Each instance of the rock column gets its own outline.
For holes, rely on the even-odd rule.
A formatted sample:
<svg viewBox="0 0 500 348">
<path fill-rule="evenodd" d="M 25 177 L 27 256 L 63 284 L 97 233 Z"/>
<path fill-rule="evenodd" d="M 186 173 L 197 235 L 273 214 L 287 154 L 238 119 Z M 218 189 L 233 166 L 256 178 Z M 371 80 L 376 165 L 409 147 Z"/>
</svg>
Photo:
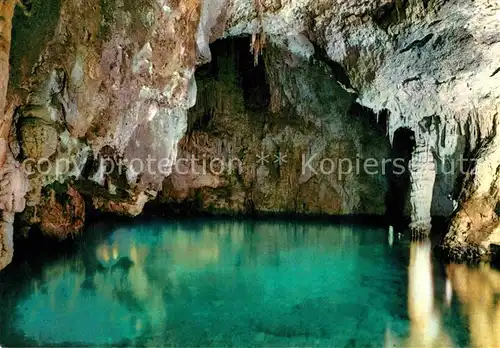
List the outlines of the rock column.
<svg viewBox="0 0 500 348">
<path fill-rule="evenodd" d="M 409 167 L 411 184 L 410 192 L 411 212 L 411 220 L 410 229 L 415 237 L 427 236 L 431 228 L 431 209 L 433 194 L 433 189 L 436 176 L 436 167 L 430 145 L 422 138 L 418 143 L 413 153 L 412 158 L 409 163 Z"/>
</svg>

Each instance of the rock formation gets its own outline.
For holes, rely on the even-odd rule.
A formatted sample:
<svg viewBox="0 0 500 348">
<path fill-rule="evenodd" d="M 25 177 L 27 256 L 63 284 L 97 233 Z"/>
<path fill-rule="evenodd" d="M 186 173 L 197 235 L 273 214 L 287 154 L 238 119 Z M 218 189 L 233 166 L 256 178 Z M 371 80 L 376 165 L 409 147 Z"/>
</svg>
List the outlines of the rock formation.
<svg viewBox="0 0 500 348">
<path fill-rule="evenodd" d="M 500 238 L 500 139 L 496 132 L 484 140 L 477 150 L 474 164 L 467 176 L 461 198 L 461 206 L 452 219 L 449 231 L 445 238 L 445 245 L 452 254 L 456 254 L 459 258 L 468 259 L 484 256 L 491 252 L 490 245 L 499 243 Z"/>
<path fill-rule="evenodd" d="M 74 221 L 43 224 L 36 215 L 47 203 L 62 204 L 49 196 L 58 184 L 79 192 L 87 207 L 134 216 L 165 187 L 158 201 L 176 204 L 190 200 L 206 210 L 248 212 L 252 211 L 337 214 L 384 214 L 384 196 L 388 189 L 384 175 L 349 174 L 340 180 L 299 171 L 303 153 L 334 159 L 364 157 L 385 158 L 398 130 L 405 129 L 413 134 L 415 145 L 407 162 L 409 190 L 401 199 L 412 219 L 412 229 L 420 234 L 428 234 L 431 216 L 454 216 L 445 243 L 452 256 L 458 256 L 467 244 L 480 254 L 488 254 L 490 244 L 500 243 L 498 215 L 499 160 L 497 127 L 500 86 L 500 4 L 495 0 L 460 1 L 456 0 L 372 0 L 368 2 L 323 0 L 217 0 L 209 1 L 31 0 L 30 18 L 15 14 L 11 56 L 10 95 L 21 95 L 22 103 L 10 127 L 6 122 L 2 134 L 10 134 L 11 145 L 2 169 L 18 168 L 17 162 L 26 164 L 31 188 L 26 197 L 27 207 L 20 220 L 34 222 L 47 234 L 65 237 Z M 255 63 L 264 67 L 268 96 L 258 90 L 265 85 L 245 85 L 241 76 L 200 76 L 215 55 L 220 64 L 231 63 L 210 51 L 210 44 L 221 38 L 229 39 L 246 36 L 253 53 Z M 179 141 L 181 157 L 196 154 L 227 159 L 237 153 L 246 170 L 225 175 L 180 175 L 176 167 Z M 7 96 L 7 86 L 10 28 L 14 1 L 2 1 L 1 93 Z M 15 205 L 3 203 L 4 221 L 12 221 L 14 212 L 22 210 L 23 172 L 16 169 L 12 178 L 4 177 L 6 196 L 20 200 Z M 254 157 L 262 151 L 271 156 L 272 163 L 256 166 Z M 2 234 L 2 250 L 12 250 L 11 232 Z M 78 212 L 80 199 L 74 194 L 67 208 Z M 11 251 L 2 251 L 0 268 L 9 262 Z M 143 165 L 148 158 L 156 166 L 154 172 Z M 273 161 L 286 152 L 288 163 Z M 38 35 L 36 43 L 27 39 L 33 31 Z M 456 212 L 449 194 L 460 203 Z M 1 98 L 0 110 L 5 111 L 5 98 Z M 200 94 L 194 74 L 198 70 Z M 2 145 L 6 150 L 8 142 L 4 135 Z"/>
<path fill-rule="evenodd" d="M 54 211 L 68 212 L 66 208 L 59 210 L 59 200 L 50 198 L 54 185 L 69 185 L 70 206 L 81 206 L 79 194 L 70 193 L 77 190 L 90 199 L 89 203 L 96 208 L 123 214 L 136 215 L 140 213 L 145 202 L 155 196 L 170 168 L 168 164 L 161 174 L 155 175 L 134 166 L 134 159 L 145 159 L 151 156 L 157 159 L 175 160 L 178 140 L 184 135 L 187 109 L 193 105 L 196 94 L 196 87 L 193 77 L 197 57 L 195 35 L 199 20 L 200 4 L 196 1 L 173 4 L 151 1 L 134 3 L 118 1 L 91 2 L 53 1 L 45 2 L 33 1 L 32 16 L 14 28 L 13 34 L 16 38 L 24 28 L 38 29 L 46 35 L 43 45 L 38 46 L 38 57 L 33 57 L 26 52 L 21 38 L 13 46 L 14 77 L 13 87 L 25 90 L 29 96 L 19 112 L 17 135 L 21 143 L 19 157 L 26 165 L 30 175 L 31 189 L 27 196 L 28 209 L 23 213 L 22 222 L 37 223 L 44 233 L 62 238 L 77 232 L 78 228 L 69 233 L 67 216 L 61 216 L 59 232 L 54 214 L 48 224 L 40 213 L 47 210 L 52 202 Z M 37 73 L 30 76 L 31 69 L 36 69 Z"/>
<path fill-rule="evenodd" d="M 1 211 L 0 220 L 0 270 L 12 261 L 14 249 L 13 242 L 13 232 L 14 214 L 22 212 L 25 206 L 25 201 L 24 197 L 26 193 L 28 184 L 24 172 L 14 157 L 11 149 L 10 138 L 12 124 L 15 110 L 18 105 L 18 100 L 17 96 L 12 96 L 9 105 L 7 105 L 8 94 L 9 68 L 9 62 L 11 42 L 11 36 L 12 20 L 17 0 L 7 0 L 0 3 L 0 207 Z"/>
<path fill-rule="evenodd" d="M 376 116 L 362 109 L 351 94 L 345 91 L 340 84 L 330 77 L 331 70 L 321 59 L 310 63 L 301 58 L 291 56 L 288 52 L 269 47 L 259 66 L 255 67 L 253 57 L 247 50 L 249 39 L 241 39 L 234 41 L 228 40 L 212 46 L 212 65 L 200 67 L 197 74 L 198 90 L 198 103 L 189 111 L 189 125 L 187 134 L 180 144 L 179 161 L 164 184 L 161 199 L 172 207 L 180 206 L 213 212 L 238 213 L 286 213 L 338 215 L 353 214 L 384 215 L 384 200 L 387 189 L 382 163 L 389 153 L 389 143 L 385 135 L 385 128 L 376 124 Z M 370 158 L 376 165 L 367 163 Z"/>
<path fill-rule="evenodd" d="M 319 51 L 346 73 L 344 77 L 335 76 L 339 83 L 355 94 L 359 103 L 377 113 L 388 112 L 388 134 L 391 141 L 397 130 L 403 127 L 411 129 L 415 134 L 416 144 L 409 166 L 411 185 L 410 191 L 412 228 L 421 234 L 429 233 L 431 215 L 455 215 L 446 242 L 447 247 L 460 233 L 456 223 L 463 225 L 468 205 L 482 212 L 474 218 L 477 233 L 465 232 L 470 237 L 467 242 L 482 243 L 482 252 L 487 252 L 489 245 L 498 241 L 495 233 L 498 216 L 497 154 L 493 153 L 485 158 L 484 143 L 491 143 L 490 148 L 495 149 L 496 129 L 498 125 L 499 69 L 499 41 L 498 37 L 500 5 L 494 1 L 467 2 L 449 1 L 412 1 L 408 2 L 388 1 L 366 3 L 325 1 L 278 2 L 264 1 L 257 2 L 231 1 L 226 14 L 212 13 L 212 17 L 221 16 L 220 23 L 225 23 L 225 36 L 246 35 L 266 35 L 268 43 L 280 47 L 295 56 L 309 58 Z M 459 210 L 454 212 L 453 204 L 447 198 L 450 194 L 460 200 Z M 478 187 L 478 181 L 482 182 L 483 192 Z M 488 196 L 486 206 L 481 202 Z M 460 256 L 453 252 L 449 256 Z"/>
</svg>

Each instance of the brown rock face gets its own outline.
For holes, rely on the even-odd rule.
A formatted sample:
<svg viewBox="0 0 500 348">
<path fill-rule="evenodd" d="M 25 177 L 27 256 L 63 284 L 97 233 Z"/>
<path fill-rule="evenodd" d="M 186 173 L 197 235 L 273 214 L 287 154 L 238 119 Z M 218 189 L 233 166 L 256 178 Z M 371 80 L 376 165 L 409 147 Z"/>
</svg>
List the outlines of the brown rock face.
<svg viewBox="0 0 500 348">
<path fill-rule="evenodd" d="M 452 218 L 449 232 L 445 235 L 444 245 L 451 258 L 468 258 L 489 257 L 492 251 L 489 245 L 500 244 L 500 145 L 498 137 L 491 137 L 480 146 L 474 162 L 464 183 L 460 207 Z"/>
<path fill-rule="evenodd" d="M 145 193 L 140 192 L 136 197 L 132 197 L 127 199 L 107 199 L 103 197 L 96 197 L 92 199 L 94 208 L 100 211 L 113 213 L 118 215 L 135 217 L 142 213 L 144 206 L 152 197 L 150 197 Z"/>
<path fill-rule="evenodd" d="M 171 204 L 188 203 L 194 208 L 213 212 L 327 214 L 335 215 L 354 214 L 367 214 L 382 215 L 385 211 L 386 179 L 384 175 L 383 159 L 388 158 L 389 144 L 384 128 L 377 124 L 375 115 L 365 111 L 355 104 L 353 96 L 344 90 L 331 76 L 330 68 L 320 60 L 310 63 L 287 53 L 270 47 L 265 53 L 265 59 L 255 68 L 252 55 L 243 49 L 249 45 L 249 39 L 220 41 L 212 47 L 212 64 L 200 68 L 197 74 L 198 88 L 198 104 L 189 112 L 190 129 L 179 145 L 180 151 L 172 175 L 167 178 L 163 187 L 162 200 Z M 363 167 L 367 158 L 376 163 L 372 174 Z M 286 63 L 287 59 L 296 60 L 292 66 Z"/>
<path fill-rule="evenodd" d="M 49 192 L 49 196 L 43 203 L 40 209 L 40 230 L 47 236 L 60 239 L 65 239 L 69 237 L 75 236 L 82 232 L 85 220 L 85 203 L 83 198 L 74 187 L 68 185 L 67 192 L 58 195 L 53 189 Z"/>
<path fill-rule="evenodd" d="M 36 160 L 43 159 L 47 159 L 51 156 L 56 153 L 59 141 L 59 136 L 57 130 L 53 127 L 42 122 L 37 119 L 33 119 L 26 122 L 20 126 L 20 142 L 23 155 L 27 158 Z"/>
<path fill-rule="evenodd" d="M 90 180 L 96 182 L 96 187 L 81 192 L 93 197 L 96 208 L 135 216 L 140 213 L 146 201 L 155 195 L 170 168 L 159 173 L 150 173 L 129 164 L 134 160 L 144 160 L 150 156 L 160 159 L 176 157 L 178 140 L 184 135 L 186 120 L 186 109 L 194 103 L 196 85 L 193 76 L 197 58 L 196 41 L 201 5 L 199 0 L 176 2 L 156 1 L 85 0 L 81 1 L 33 0 L 30 19 L 17 15 L 13 32 L 13 72 L 12 88 L 23 90 L 22 94 L 27 96 L 25 104 L 19 110 L 14 133 L 21 144 L 18 158 L 28 165 L 31 187 L 27 197 L 29 211 L 23 220 L 42 224 L 42 229 L 48 234 L 63 238 L 80 230 L 80 223 L 72 214 L 81 211 L 76 187 L 65 193 L 70 199 L 67 205 L 54 198 L 47 199 L 43 188 L 54 183 L 65 183 L 71 179 L 87 184 Z M 112 152 L 121 165 L 119 173 L 102 171 L 101 159 L 103 152 Z M 37 44 L 27 43 L 25 38 L 33 32 L 39 33 Z M 41 221 L 33 217 L 33 211 L 44 212 Z M 45 208 L 52 205 L 58 207 L 52 212 Z M 63 212 L 70 214 L 65 219 Z"/>
</svg>

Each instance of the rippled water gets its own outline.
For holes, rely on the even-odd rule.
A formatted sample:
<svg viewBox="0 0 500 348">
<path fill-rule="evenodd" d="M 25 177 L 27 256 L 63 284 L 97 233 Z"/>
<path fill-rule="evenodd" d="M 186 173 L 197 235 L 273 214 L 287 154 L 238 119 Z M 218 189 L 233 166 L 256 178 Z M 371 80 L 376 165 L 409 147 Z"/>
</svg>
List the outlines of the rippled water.
<svg viewBox="0 0 500 348">
<path fill-rule="evenodd" d="M 14 264 L 0 274 L 0 345 L 64 345 L 237 346 L 451 346 L 500 346 L 500 273 L 484 265 L 475 269 L 459 265 L 444 266 L 431 258 L 428 243 L 411 244 L 397 238 L 390 244 L 386 230 L 373 227 L 318 223 L 198 220 L 113 226 L 104 224 L 94 226 L 87 234 L 86 241 L 75 251 L 54 260 L 38 260 Z"/>
</svg>

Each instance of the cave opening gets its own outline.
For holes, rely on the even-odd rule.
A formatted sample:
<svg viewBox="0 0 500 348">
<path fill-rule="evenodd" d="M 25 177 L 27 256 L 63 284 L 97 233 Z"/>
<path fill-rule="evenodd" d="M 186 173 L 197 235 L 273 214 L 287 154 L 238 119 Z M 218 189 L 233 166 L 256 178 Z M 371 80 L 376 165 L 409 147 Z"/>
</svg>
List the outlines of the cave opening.
<svg viewBox="0 0 500 348">
<path fill-rule="evenodd" d="M 258 65 L 254 64 L 254 56 L 250 48 L 251 37 L 246 36 L 217 40 L 210 45 L 213 60 L 197 68 L 195 75 L 198 86 L 198 93 L 196 105 L 190 111 L 189 120 L 189 130 L 205 130 L 209 128 L 213 119 L 217 113 L 227 111 L 236 107 L 227 105 L 233 96 L 240 96 L 232 99 L 241 99 L 242 108 L 247 111 L 256 112 L 264 112 L 268 109 L 271 97 L 270 88 L 267 80 L 265 63 L 262 56 L 258 56 Z"/>
<path fill-rule="evenodd" d="M 391 159 L 388 170 L 388 175 L 389 185 L 386 200 L 386 215 L 388 216 L 390 223 L 394 225 L 397 229 L 401 229 L 408 221 L 410 202 L 410 180 L 409 163 L 416 145 L 415 134 L 412 130 L 406 127 L 401 127 L 394 132 L 393 144 L 391 150 Z"/>
<path fill-rule="evenodd" d="M 350 111 L 350 115 L 354 117 L 364 118 L 368 119 L 373 128 L 386 135 L 387 131 L 390 114 L 388 110 L 384 109 L 376 113 L 371 109 L 356 102 L 354 102 L 351 107 Z"/>
<path fill-rule="evenodd" d="M 267 81 L 265 64 L 262 55 L 258 56 L 258 64 L 256 66 L 254 56 L 250 49 L 250 38 L 244 37 L 230 40 L 235 47 L 236 51 L 237 67 L 237 71 L 240 84 L 243 90 L 244 102 L 246 109 L 254 111 L 266 111 L 270 102 L 270 88 Z"/>
</svg>

